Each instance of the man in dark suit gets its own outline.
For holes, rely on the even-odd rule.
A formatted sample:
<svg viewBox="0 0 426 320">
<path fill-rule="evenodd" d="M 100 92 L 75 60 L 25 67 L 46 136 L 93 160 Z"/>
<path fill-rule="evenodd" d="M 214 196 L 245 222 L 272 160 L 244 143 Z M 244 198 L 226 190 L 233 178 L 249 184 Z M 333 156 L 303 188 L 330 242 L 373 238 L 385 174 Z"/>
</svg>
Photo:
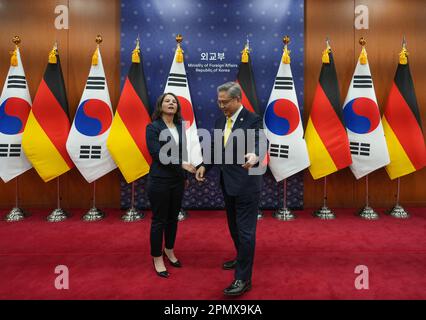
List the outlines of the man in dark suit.
<svg viewBox="0 0 426 320">
<path fill-rule="evenodd" d="M 256 170 L 255 166 L 259 163 L 259 157 L 266 153 L 266 138 L 262 139 L 262 118 L 244 108 L 241 103 L 242 95 L 240 86 L 234 82 L 228 82 L 218 87 L 218 104 L 223 114 L 215 123 L 215 129 L 220 131 L 222 140 L 213 142 L 211 152 L 211 157 L 220 160 L 210 164 L 203 164 L 197 168 L 196 177 L 197 181 L 204 181 L 206 172 L 215 164 L 220 167 L 220 182 L 225 202 L 229 230 L 236 249 L 237 255 L 235 259 L 224 263 L 223 268 L 227 270 L 235 269 L 234 281 L 224 291 L 224 295 L 240 295 L 251 289 L 251 280 L 255 249 L 257 217 L 262 183 L 262 175 L 266 168 Z M 221 157 L 214 157 L 215 153 Z"/>
</svg>

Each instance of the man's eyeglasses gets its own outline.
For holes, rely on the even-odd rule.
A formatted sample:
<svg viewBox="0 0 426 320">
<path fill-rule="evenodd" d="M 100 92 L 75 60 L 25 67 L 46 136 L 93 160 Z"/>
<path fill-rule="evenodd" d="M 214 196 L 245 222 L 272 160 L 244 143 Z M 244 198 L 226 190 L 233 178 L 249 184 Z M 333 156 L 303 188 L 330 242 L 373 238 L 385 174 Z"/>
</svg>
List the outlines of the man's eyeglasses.
<svg viewBox="0 0 426 320">
<path fill-rule="evenodd" d="M 227 100 L 217 100 L 217 103 L 219 107 L 224 106 L 225 106 L 234 99 L 236 98 L 231 98 Z"/>
</svg>

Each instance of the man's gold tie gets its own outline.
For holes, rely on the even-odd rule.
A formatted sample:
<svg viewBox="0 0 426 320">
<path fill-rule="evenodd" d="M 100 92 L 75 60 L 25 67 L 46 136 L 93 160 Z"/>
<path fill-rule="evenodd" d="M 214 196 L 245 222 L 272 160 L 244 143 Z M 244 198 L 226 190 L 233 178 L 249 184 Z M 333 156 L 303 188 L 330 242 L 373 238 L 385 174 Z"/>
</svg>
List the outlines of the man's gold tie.
<svg viewBox="0 0 426 320">
<path fill-rule="evenodd" d="M 226 126 L 224 134 L 224 145 L 228 144 L 227 143 L 227 141 L 229 137 L 232 130 L 232 120 L 231 118 L 227 118 Z"/>
</svg>

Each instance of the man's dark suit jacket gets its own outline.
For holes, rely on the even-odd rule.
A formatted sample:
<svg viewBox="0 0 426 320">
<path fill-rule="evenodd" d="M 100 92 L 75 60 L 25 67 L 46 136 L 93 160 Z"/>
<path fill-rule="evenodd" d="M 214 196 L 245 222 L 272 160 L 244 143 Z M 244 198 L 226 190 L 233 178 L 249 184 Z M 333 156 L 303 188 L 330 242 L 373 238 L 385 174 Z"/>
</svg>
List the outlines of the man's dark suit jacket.
<svg viewBox="0 0 426 320">
<path fill-rule="evenodd" d="M 232 132 L 238 129 L 242 129 L 246 137 L 246 144 L 245 148 L 237 148 L 237 138 L 232 145 L 233 149 L 232 151 L 225 151 L 232 146 L 230 144 L 231 135 L 225 147 L 222 146 L 222 164 L 218 164 L 220 171 L 220 178 L 221 186 L 228 195 L 235 196 L 257 192 L 260 192 L 262 187 L 262 175 L 249 175 L 249 171 L 241 166 L 247 160 L 243 157 L 247 153 L 254 153 L 261 158 L 264 155 L 259 155 L 259 132 L 262 128 L 263 123 L 262 118 L 258 115 L 249 111 L 243 107 L 238 116 L 232 128 Z M 255 129 L 255 135 L 256 139 L 254 145 L 254 150 L 247 150 L 247 146 L 251 146 L 247 142 L 248 135 L 247 134 L 247 129 Z M 223 114 L 215 123 L 215 129 L 225 130 L 226 117 Z M 224 164 L 225 152 L 232 152 L 233 160 L 232 164 Z M 214 148 L 215 144 L 212 136 L 211 162 L 213 162 L 214 156 Z M 207 171 L 214 165 L 212 164 L 208 165 L 205 165 Z M 243 159 L 244 162 L 238 163 L 237 159 Z"/>
</svg>

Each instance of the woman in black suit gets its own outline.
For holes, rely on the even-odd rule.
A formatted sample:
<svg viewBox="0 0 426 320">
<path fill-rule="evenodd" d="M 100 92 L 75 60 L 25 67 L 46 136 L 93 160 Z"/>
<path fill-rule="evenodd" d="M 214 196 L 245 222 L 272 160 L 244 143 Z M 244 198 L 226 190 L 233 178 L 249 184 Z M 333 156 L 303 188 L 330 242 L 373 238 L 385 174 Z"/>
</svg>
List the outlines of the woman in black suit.
<svg viewBox="0 0 426 320">
<path fill-rule="evenodd" d="M 151 204 L 152 214 L 152 219 L 150 235 L 151 253 L 155 270 L 158 275 L 167 278 L 169 274 L 164 263 L 163 254 L 173 267 L 183 267 L 173 252 L 177 232 L 178 216 L 183 196 L 186 177 L 186 171 L 195 173 L 195 167 L 185 161 L 187 154 L 185 136 L 181 118 L 181 108 L 177 97 L 171 93 L 165 93 L 158 98 L 152 118 L 153 122 L 146 127 L 146 139 L 149 151 L 152 157 L 152 163 L 150 169 L 148 187 L 148 196 Z M 163 237 L 165 241 L 165 246 L 163 251 Z"/>
</svg>

